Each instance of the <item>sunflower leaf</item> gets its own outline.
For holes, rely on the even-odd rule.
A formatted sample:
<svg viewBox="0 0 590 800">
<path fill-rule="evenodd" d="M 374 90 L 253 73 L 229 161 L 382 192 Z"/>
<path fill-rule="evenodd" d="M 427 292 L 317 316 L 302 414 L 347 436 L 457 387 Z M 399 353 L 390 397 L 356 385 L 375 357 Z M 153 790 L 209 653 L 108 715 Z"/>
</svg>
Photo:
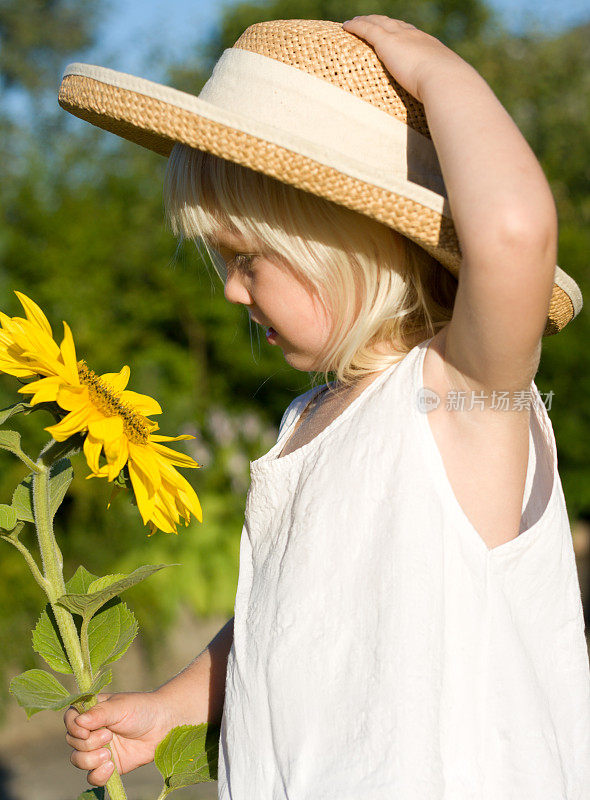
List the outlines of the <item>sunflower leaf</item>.
<svg viewBox="0 0 590 800">
<path fill-rule="evenodd" d="M 60 709 L 70 705 L 69 699 L 70 695 L 66 688 L 52 675 L 44 670 L 34 669 L 25 672 L 10 681 L 10 691 L 15 697 L 18 703 L 24 708 L 29 718 L 35 713 L 47 709 Z"/>
<path fill-rule="evenodd" d="M 98 675 L 89 689 L 83 693 L 70 694 L 64 686 L 51 674 L 43 670 L 33 669 L 25 672 L 11 680 L 9 689 L 20 705 L 25 708 L 28 718 L 40 711 L 49 709 L 60 710 L 74 704 L 84 702 L 93 697 L 112 680 L 112 674 L 110 670 L 103 674 Z"/>
<path fill-rule="evenodd" d="M 12 541 L 13 542 L 18 541 L 21 532 L 24 526 L 24 522 L 17 522 L 15 527 L 9 531 L 4 532 L 0 531 L 0 538 L 6 540 Z"/>
<path fill-rule="evenodd" d="M 126 573 L 119 573 L 115 574 L 111 574 L 98 578 L 89 585 L 87 592 L 89 594 L 97 593 L 103 589 L 108 588 L 116 582 L 126 577 Z"/>
<path fill-rule="evenodd" d="M 114 598 L 91 618 L 88 627 L 88 640 L 92 670 L 96 672 L 104 666 L 117 660 L 127 651 L 138 631 L 138 626 L 135 616 L 119 598 Z"/>
<path fill-rule="evenodd" d="M 34 650 L 41 655 L 50 667 L 59 673 L 68 674 L 72 673 L 72 669 L 69 662 L 51 606 L 47 604 L 38 621 L 33 631 L 32 637 Z"/>
<path fill-rule="evenodd" d="M 96 675 L 88 691 L 75 696 L 75 698 L 71 704 L 75 703 L 84 702 L 93 697 L 105 688 L 109 684 L 112 682 L 112 670 L 108 670 L 102 671 Z"/>
<path fill-rule="evenodd" d="M 86 618 L 92 617 L 100 607 L 116 596 L 152 575 L 159 570 L 169 565 L 162 564 L 157 566 L 145 565 L 138 568 L 129 574 L 109 585 L 89 594 L 87 585 L 84 594 L 71 590 L 70 585 L 66 585 L 67 594 L 60 597 L 57 602 L 71 612 L 81 615 Z M 97 576 L 93 576 L 93 580 L 97 580 Z"/>
<path fill-rule="evenodd" d="M 29 413 L 33 408 L 29 403 L 18 402 L 0 411 L 0 425 L 4 424 L 9 418 L 17 414 L 22 413 Z"/>
<path fill-rule="evenodd" d="M 13 494 L 12 501 L 12 506 L 16 514 L 18 519 L 24 522 L 30 522 L 34 524 L 32 483 L 32 476 L 27 476 L 16 488 Z"/>
<path fill-rule="evenodd" d="M 0 529 L 7 531 L 12 531 L 16 526 L 18 521 L 16 512 L 12 506 L 0 504 Z"/>
<path fill-rule="evenodd" d="M 34 466 L 34 462 L 22 449 L 20 445 L 21 437 L 20 433 L 13 431 L 8 431 L 4 430 L 0 432 L 0 449 L 3 449 L 13 453 L 31 468 L 34 467 L 35 471 L 38 471 L 38 467 Z"/>
<path fill-rule="evenodd" d="M 66 583 L 66 589 L 68 593 L 81 593 L 85 594 L 89 585 L 99 577 L 89 572 L 84 566 L 80 565 L 74 574 Z"/>
<path fill-rule="evenodd" d="M 96 788 L 86 790 L 78 796 L 77 800 L 104 800 L 105 796 L 105 791 L 104 787 L 94 787 Z"/>
<path fill-rule="evenodd" d="M 197 726 L 189 725 L 174 727 L 156 749 L 154 761 L 164 780 L 165 786 L 171 789 L 176 789 L 202 782 L 213 781 L 217 779 L 217 766 L 220 729 L 218 725 L 210 725 L 203 723 Z"/>
<path fill-rule="evenodd" d="M 53 518 L 61 503 L 73 478 L 73 470 L 68 459 L 63 459 L 55 464 L 51 470 L 51 476 L 49 481 L 50 511 L 52 518 Z"/>
<path fill-rule="evenodd" d="M 42 450 L 41 455 L 46 465 L 54 465 L 64 459 L 68 459 L 77 453 L 82 449 L 84 441 L 84 436 L 80 434 L 75 434 L 63 441 L 58 441 L 50 440 L 46 447 Z"/>
</svg>

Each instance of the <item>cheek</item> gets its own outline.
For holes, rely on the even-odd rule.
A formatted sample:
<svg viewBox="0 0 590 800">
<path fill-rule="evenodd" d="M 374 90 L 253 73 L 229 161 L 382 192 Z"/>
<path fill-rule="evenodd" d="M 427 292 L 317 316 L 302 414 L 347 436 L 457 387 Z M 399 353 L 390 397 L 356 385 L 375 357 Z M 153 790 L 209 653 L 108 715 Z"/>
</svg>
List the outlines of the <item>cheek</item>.
<svg viewBox="0 0 590 800">
<path fill-rule="evenodd" d="M 327 338 L 332 331 L 333 327 L 333 316 L 329 310 L 318 299 L 316 306 L 316 315 L 323 338 Z"/>
</svg>

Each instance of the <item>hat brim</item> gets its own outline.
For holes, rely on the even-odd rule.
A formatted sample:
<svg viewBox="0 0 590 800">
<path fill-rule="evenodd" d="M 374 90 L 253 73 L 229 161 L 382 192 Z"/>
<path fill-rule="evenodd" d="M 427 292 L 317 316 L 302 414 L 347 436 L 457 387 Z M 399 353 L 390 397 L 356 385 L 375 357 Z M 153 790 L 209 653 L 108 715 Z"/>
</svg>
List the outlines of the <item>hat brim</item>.
<svg viewBox="0 0 590 800">
<path fill-rule="evenodd" d="M 252 121 L 230 111 L 223 111 L 196 97 L 157 84 L 103 68 L 74 64 L 67 68 L 59 92 L 59 104 L 73 115 L 164 156 L 168 156 L 176 143 L 182 143 L 247 167 L 363 214 L 391 227 L 419 245 L 457 277 L 460 268 L 461 252 L 452 219 L 444 213 L 405 195 L 407 186 L 400 186 L 399 193 L 390 187 L 377 186 L 374 173 L 363 179 L 357 163 L 345 174 L 341 163 L 338 168 L 319 161 L 312 145 L 297 143 L 295 147 L 277 142 L 277 130 L 265 138 L 263 132 L 252 133 Z M 544 336 L 558 333 L 582 308 L 581 293 L 576 283 L 557 266 L 555 280 Z M 183 95 L 190 103 L 182 102 Z"/>
</svg>

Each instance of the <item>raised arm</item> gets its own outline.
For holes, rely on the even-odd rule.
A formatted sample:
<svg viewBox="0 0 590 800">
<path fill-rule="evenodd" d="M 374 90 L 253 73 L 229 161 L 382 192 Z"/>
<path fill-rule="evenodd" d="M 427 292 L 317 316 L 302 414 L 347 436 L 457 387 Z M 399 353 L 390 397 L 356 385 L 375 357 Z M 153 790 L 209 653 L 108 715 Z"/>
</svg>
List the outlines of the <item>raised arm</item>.
<svg viewBox="0 0 590 800">
<path fill-rule="evenodd" d="M 475 387 L 508 390 L 527 389 L 539 365 L 542 337 L 551 298 L 557 253 L 557 216 L 553 197 L 541 167 L 519 129 L 479 73 L 437 39 L 404 22 L 372 14 L 345 23 L 344 28 L 369 42 L 397 82 L 424 104 L 429 127 L 439 159 L 462 255 L 454 312 L 446 334 L 445 361 Z"/>
</svg>

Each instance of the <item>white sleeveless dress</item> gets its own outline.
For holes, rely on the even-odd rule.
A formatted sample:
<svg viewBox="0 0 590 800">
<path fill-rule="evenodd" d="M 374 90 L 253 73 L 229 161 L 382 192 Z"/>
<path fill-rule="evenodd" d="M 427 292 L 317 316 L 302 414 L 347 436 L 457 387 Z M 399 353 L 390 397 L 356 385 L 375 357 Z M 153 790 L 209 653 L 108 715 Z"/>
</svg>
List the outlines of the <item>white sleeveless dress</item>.
<svg viewBox="0 0 590 800">
<path fill-rule="evenodd" d="M 529 440 L 529 459 L 521 531 L 518 537 L 490 551 L 459 505 L 451 487 L 427 417 L 417 404 L 428 338 L 377 377 L 329 426 L 301 448 L 278 458 L 304 407 L 321 386 L 295 398 L 283 416 L 277 444 L 252 464 L 235 604 L 234 642 L 229 655 L 219 757 L 219 797 L 225 800 L 560 800 L 590 800 L 590 675 L 579 584 L 551 422 L 534 381 Z"/>
</svg>

